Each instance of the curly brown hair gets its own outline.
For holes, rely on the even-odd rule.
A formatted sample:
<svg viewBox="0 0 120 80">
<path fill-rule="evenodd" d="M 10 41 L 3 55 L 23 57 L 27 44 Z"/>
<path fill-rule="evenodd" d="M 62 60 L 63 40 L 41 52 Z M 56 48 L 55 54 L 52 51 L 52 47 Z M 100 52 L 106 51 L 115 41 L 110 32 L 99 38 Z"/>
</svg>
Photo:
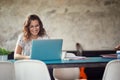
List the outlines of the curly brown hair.
<svg viewBox="0 0 120 80">
<path fill-rule="evenodd" d="M 23 37 L 25 41 L 31 40 L 30 39 L 30 37 L 31 35 L 29 27 L 31 23 L 31 21 L 36 20 L 38 20 L 40 26 L 40 30 L 38 34 L 38 35 L 42 37 L 43 36 L 47 33 L 46 32 L 44 28 L 43 27 L 42 21 L 40 19 L 37 15 L 33 14 L 31 15 L 29 15 L 25 21 L 24 24 L 23 33 L 24 37 Z"/>
</svg>

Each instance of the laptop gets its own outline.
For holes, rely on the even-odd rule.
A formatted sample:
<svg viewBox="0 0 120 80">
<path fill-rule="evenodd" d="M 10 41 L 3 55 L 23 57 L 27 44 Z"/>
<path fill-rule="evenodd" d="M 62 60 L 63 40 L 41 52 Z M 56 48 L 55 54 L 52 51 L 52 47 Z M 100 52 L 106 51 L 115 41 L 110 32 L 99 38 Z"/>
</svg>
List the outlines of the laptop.
<svg viewBox="0 0 120 80">
<path fill-rule="evenodd" d="M 60 60 L 61 59 L 62 47 L 63 40 L 61 39 L 45 39 L 43 40 L 33 40 L 32 43 L 32 50 L 31 59 L 44 60 Z"/>
</svg>

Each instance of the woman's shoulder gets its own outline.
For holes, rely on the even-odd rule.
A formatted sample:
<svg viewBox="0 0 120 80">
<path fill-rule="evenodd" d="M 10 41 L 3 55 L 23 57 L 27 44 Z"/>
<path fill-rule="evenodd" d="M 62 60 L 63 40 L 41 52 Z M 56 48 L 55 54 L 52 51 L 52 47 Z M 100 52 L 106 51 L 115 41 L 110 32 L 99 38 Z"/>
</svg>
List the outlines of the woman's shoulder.
<svg viewBox="0 0 120 80">
<path fill-rule="evenodd" d="M 23 38 L 23 34 L 21 32 L 18 36 L 18 40 L 20 41 L 24 41 Z"/>
<path fill-rule="evenodd" d="M 21 33 L 17 36 L 22 39 L 23 37 L 23 33 Z"/>
</svg>

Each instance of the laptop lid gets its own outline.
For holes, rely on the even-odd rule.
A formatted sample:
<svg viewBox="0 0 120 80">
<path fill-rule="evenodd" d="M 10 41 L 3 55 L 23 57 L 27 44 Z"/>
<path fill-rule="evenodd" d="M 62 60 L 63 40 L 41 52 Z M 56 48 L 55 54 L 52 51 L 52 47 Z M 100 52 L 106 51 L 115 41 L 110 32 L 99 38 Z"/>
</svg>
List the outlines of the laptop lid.
<svg viewBox="0 0 120 80">
<path fill-rule="evenodd" d="M 46 39 L 44 40 L 33 40 L 32 43 L 32 50 L 31 59 L 44 60 L 60 60 L 61 59 L 62 47 L 63 40 L 61 39 Z"/>
</svg>

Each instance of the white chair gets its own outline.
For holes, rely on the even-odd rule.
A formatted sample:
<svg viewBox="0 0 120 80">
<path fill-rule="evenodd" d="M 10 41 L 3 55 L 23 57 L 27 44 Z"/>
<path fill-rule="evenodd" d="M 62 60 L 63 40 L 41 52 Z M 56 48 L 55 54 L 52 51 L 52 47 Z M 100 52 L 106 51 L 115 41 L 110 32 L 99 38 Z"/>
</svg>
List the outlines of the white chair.
<svg viewBox="0 0 120 80">
<path fill-rule="evenodd" d="M 106 66 L 103 76 L 102 80 L 120 80 L 120 60 L 113 60 L 109 62 Z"/>
<path fill-rule="evenodd" d="M 14 68 L 14 64 L 10 62 L 4 61 L 0 61 L 0 80 L 15 80 L 15 75 Z"/>
<path fill-rule="evenodd" d="M 14 63 L 15 67 L 16 80 L 51 80 L 50 77 L 47 66 L 46 65 L 44 62 L 36 60 L 19 60 Z"/>
<path fill-rule="evenodd" d="M 55 79 L 56 80 L 75 80 L 79 79 L 80 72 L 79 67 L 76 67 L 72 68 L 57 68 L 53 69 L 53 75 Z M 66 53 L 66 57 L 73 57 L 76 56 L 72 53 Z"/>
</svg>

